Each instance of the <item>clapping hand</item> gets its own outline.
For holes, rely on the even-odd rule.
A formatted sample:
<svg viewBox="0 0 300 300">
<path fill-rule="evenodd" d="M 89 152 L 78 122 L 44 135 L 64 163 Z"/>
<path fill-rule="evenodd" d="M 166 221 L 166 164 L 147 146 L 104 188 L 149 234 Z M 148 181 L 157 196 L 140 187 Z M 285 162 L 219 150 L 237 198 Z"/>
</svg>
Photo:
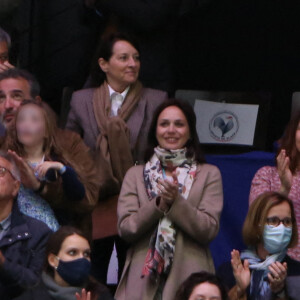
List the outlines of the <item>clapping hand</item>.
<svg viewBox="0 0 300 300">
<path fill-rule="evenodd" d="M 290 159 L 286 154 L 286 150 L 282 149 L 277 157 L 277 168 L 281 183 L 281 186 L 280 191 L 288 195 L 290 191 L 293 181 L 293 177 L 292 173 L 290 169 Z"/>
<path fill-rule="evenodd" d="M 237 289 L 239 296 L 242 296 L 246 291 L 249 285 L 250 285 L 251 275 L 249 267 L 249 264 L 248 260 L 244 260 L 243 264 L 241 260 L 239 251 L 235 250 L 234 249 L 231 253 L 231 263 L 233 271 L 234 276 L 236 281 Z"/>
<path fill-rule="evenodd" d="M 177 198 L 179 194 L 178 185 L 178 180 L 175 170 L 172 174 L 173 182 L 172 182 L 168 180 L 159 180 L 158 183 L 158 187 L 160 191 L 160 198 L 161 196 L 160 207 L 165 211 L 167 211 L 171 207 L 173 203 Z"/>
<path fill-rule="evenodd" d="M 286 262 L 282 263 L 278 262 L 273 262 L 269 267 L 270 273 L 268 273 L 268 277 L 270 285 L 270 287 L 273 293 L 277 293 L 284 289 L 285 284 L 285 280 L 287 275 L 287 264 Z"/>
<path fill-rule="evenodd" d="M 84 289 L 82 289 L 82 291 L 81 295 L 78 293 L 75 294 L 76 298 L 76 300 L 91 300 L 91 292 L 88 292 Z"/>
</svg>

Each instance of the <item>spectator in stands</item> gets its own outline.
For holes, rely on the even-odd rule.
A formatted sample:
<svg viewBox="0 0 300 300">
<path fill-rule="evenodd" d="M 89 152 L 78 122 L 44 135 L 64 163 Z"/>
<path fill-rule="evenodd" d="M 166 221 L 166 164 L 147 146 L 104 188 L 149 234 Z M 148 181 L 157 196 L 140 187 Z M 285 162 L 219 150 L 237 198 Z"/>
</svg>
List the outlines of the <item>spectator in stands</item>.
<svg viewBox="0 0 300 300">
<path fill-rule="evenodd" d="M 299 299 L 300 289 L 299 283 L 300 275 L 300 262 L 294 260 L 287 255 L 287 249 L 297 245 L 298 239 L 297 225 L 292 201 L 286 196 L 277 192 L 266 192 L 258 197 L 250 206 L 243 228 L 243 237 L 248 249 L 240 253 L 236 249 L 231 252 L 231 262 L 220 267 L 219 275 L 227 285 L 230 290 L 229 295 L 231 300 L 242 299 L 270 300 L 273 299 Z"/>
<path fill-rule="evenodd" d="M 177 292 L 174 300 L 202 300 L 206 299 L 211 300 L 228 300 L 227 292 L 226 288 L 218 277 L 212 274 L 205 272 L 200 272 L 198 273 L 193 273 L 182 283 Z"/>
<path fill-rule="evenodd" d="M 64 151 L 72 156 L 72 161 L 76 162 L 81 171 L 78 175 L 84 177 L 85 196 L 83 200 L 75 205 L 70 205 L 70 201 L 64 201 L 67 199 L 60 179 L 53 182 L 46 181 L 42 184 L 36 177 L 33 170 L 24 159 L 17 159 L 20 171 L 22 184 L 27 188 L 38 191 L 43 198 L 49 202 L 51 206 L 55 208 L 57 214 L 65 216 L 69 213 L 69 219 L 64 220 L 68 225 L 73 224 L 85 231 L 91 231 L 91 212 L 98 198 L 98 191 L 99 187 L 93 160 L 90 155 L 90 152 L 78 134 L 67 130 L 57 129 L 55 135 L 57 142 Z M 35 99 L 40 101 L 38 84 L 32 75 L 25 71 L 14 68 L 0 74 L 0 116 L 5 126 L 8 131 L 12 131 L 16 113 L 22 102 L 26 99 Z M 43 106 L 47 104 L 43 103 Z"/>
<path fill-rule="evenodd" d="M 49 235 L 51 231 L 44 223 L 26 216 L 19 211 L 18 205 L 15 199 L 18 193 L 20 184 L 20 175 L 12 157 L 2 152 L 0 154 L 0 292 L 1 300 L 9 300 L 19 295 L 24 289 L 32 287 L 38 283 L 43 264 L 46 244 Z"/>
<path fill-rule="evenodd" d="M 41 282 L 35 287 L 26 292 L 15 300 L 66 300 L 70 299 L 85 300 L 114 300 L 107 288 L 89 276 L 91 264 L 90 261 L 90 252 L 91 252 L 89 240 L 80 230 L 69 226 L 63 226 L 55 233 L 49 239 L 46 250 L 46 262 Z"/>
<path fill-rule="evenodd" d="M 208 246 L 218 233 L 220 216 L 223 204 L 222 180 L 219 170 L 214 166 L 205 163 L 200 147 L 196 129 L 196 116 L 191 106 L 177 100 L 169 100 L 159 106 L 155 112 L 149 133 L 148 140 L 149 150 L 146 154 L 146 166 L 133 166 L 127 173 L 124 179 L 118 202 L 118 227 L 120 236 L 130 243 L 131 247 L 128 251 L 124 270 L 116 294 L 116 300 L 139 300 L 156 299 L 173 300 L 178 286 L 193 272 L 205 271 L 214 272 L 213 261 Z"/>
<path fill-rule="evenodd" d="M 41 184 L 37 184 L 36 190 L 28 189 L 22 185 L 18 197 L 18 202 L 21 212 L 25 214 L 43 221 L 53 230 L 58 230 L 58 223 L 50 206 L 38 193 L 42 191 L 45 181 L 54 181 L 59 180 L 65 197 L 64 202 L 67 210 L 67 205 L 78 205 L 85 197 L 84 176 L 79 174 L 83 174 L 80 169 L 80 165 L 72 160 L 72 153 L 66 153 L 57 139 L 56 134 L 57 130 L 55 116 L 42 101 L 24 100 L 19 107 L 15 116 L 15 126 L 9 133 L 6 143 L 6 147 L 14 158 L 18 165 L 23 158 L 34 171 L 36 177 Z M 69 216 L 61 211 L 60 223 L 65 224 L 71 221 Z M 54 203 L 59 199 L 55 199 Z"/>
<path fill-rule="evenodd" d="M 276 161 L 276 167 L 266 166 L 259 169 L 252 180 L 249 201 L 251 203 L 261 194 L 267 191 L 278 191 L 288 196 L 293 201 L 294 205 L 295 213 L 298 226 L 300 225 L 300 201 L 299 197 L 300 193 L 300 114 L 297 114 L 289 123 L 281 140 Z M 293 259 L 300 260 L 300 246 L 299 244 L 294 248 L 289 250 L 289 254 Z M 298 230 L 298 240 L 300 240 L 300 230 Z"/>
<path fill-rule="evenodd" d="M 177 40 L 179 16 L 187 6 L 191 6 L 195 7 L 195 1 L 163 0 L 142 1 L 140 0 L 129 1 L 117 0 L 84 0 L 87 5 L 96 9 L 98 13 L 102 15 L 103 19 L 109 19 L 106 23 L 106 32 L 117 30 L 118 31 L 127 32 L 135 35 L 140 46 L 141 59 L 142 67 L 141 65 L 140 80 L 145 86 L 166 91 L 173 94 L 175 88 L 174 83 L 175 79 L 174 74 L 177 56 L 175 51 Z"/>
<path fill-rule="evenodd" d="M 14 68 L 14 66 L 9 63 L 9 49 L 11 45 L 11 41 L 10 37 L 6 31 L 4 31 L 0 26 L 0 73 L 9 69 Z"/>
<path fill-rule="evenodd" d="M 126 247 L 117 234 L 117 222 L 116 209 L 118 196 L 125 172 L 135 163 L 143 162 L 147 136 L 153 112 L 158 105 L 167 98 L 167 93 L 146 88 L 138 81 L 140 66 L 138 46 L 134 40 L 125 34 L 112 34 L 104 40 L 99 50 L 98 57 L 97 71 L 92 78 L 98 87 L 78 91 L 73 94 L 70 111 L 66 127 L 81 134 L 86 144 L 92 149 L 98 169 L 97 179 L 100 183 L 100 201 L 93 214 L 93 237 L 95 241 L 93 249 L 92 262 L 95 277 L 106 283 L 107 269 L 115 241 L 118 254 L 119 270 L 120 275 L 125 261 Z"/>
</svg>

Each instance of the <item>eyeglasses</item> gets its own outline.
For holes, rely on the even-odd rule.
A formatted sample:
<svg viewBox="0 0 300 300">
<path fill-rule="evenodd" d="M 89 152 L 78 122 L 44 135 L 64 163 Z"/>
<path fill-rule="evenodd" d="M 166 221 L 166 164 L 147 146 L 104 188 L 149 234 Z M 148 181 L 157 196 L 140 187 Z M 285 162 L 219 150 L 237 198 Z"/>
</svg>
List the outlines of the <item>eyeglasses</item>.
<svg viewBox="0 0 300 300">
<path fill-rule="evenodd" d="M 286 227 L 292 227 L 293 223 L 292 219 L 289 217 L 283 218 L 285 219 L 280 219 L 279 217 L 275 216 L 273 217 L 271 217 L 267 218 L 267 224 L 275 227 L 279 226 L 281 223 Z"/>
<path fill-rule="evenodd" d="M 13 176 L 11 172 L 7 169 L 5 167 L 1 167 L 0 165 L 0 177 L 4 177 L 7 172 L 8 172 Z"/>
</svg>

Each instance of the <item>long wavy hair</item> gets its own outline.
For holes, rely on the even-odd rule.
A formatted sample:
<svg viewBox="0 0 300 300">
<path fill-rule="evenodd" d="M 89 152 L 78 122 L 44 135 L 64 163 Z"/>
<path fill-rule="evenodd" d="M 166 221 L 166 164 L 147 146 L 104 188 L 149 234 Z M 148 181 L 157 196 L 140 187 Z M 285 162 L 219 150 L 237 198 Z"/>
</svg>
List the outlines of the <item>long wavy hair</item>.
<svg viewBox="0 0 300 300">
<path fill-rule="evenodd" d="M 68 153 L 64 150 L 59 141 L 57 137 L 57 133 L 58 129 L 56 123 L 57 125 L 56 115 L 50 108 L 47 104 L 41 101 L 33 100 L 24 100 L 21 104 L 16 113 L 14 123 L 13 129 L 9 131 L 8 135 L 6 139 L 6 143 L 5 148 L 15 151 L 20 157 L 26 158 L 26 153 L 23 145 L 18 139 L 17 133 L 16 126 L 17 119 L 20 112 L 25 106 L 29 105 L 33 105 L 38 107 L 41 111 L 43 115 L 45 122 L 45 126 L 46 132 L 45 137 L 43 143 L 43 151 L 45 155 L 45 161 L 58 161 L 73 168 L 80 178 L 81 168 L 75 163 L 71 157 L 72 153 Z M 82 178 L 79 179 L 82 181 Z"/>
</svg>

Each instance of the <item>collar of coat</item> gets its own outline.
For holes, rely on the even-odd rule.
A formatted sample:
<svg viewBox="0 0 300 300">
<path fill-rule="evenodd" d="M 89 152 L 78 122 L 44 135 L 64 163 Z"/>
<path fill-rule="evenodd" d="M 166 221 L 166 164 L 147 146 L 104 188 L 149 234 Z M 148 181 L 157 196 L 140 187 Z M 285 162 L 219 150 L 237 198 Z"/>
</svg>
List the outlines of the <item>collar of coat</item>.
<svg viewBox="0 0 300 300">
<path fill-rule="evenodd" d="M 5 236 L 0 240 L 0 248 L 13 244 L 18 241 L 30 239 L 32 235 L 31 234 L 28 227 L 25 216 L 20 212 L 16 198 L 15 198 L 12 210 L 11 219 L 11 225 L 9 230 Z"/>
</svg>

